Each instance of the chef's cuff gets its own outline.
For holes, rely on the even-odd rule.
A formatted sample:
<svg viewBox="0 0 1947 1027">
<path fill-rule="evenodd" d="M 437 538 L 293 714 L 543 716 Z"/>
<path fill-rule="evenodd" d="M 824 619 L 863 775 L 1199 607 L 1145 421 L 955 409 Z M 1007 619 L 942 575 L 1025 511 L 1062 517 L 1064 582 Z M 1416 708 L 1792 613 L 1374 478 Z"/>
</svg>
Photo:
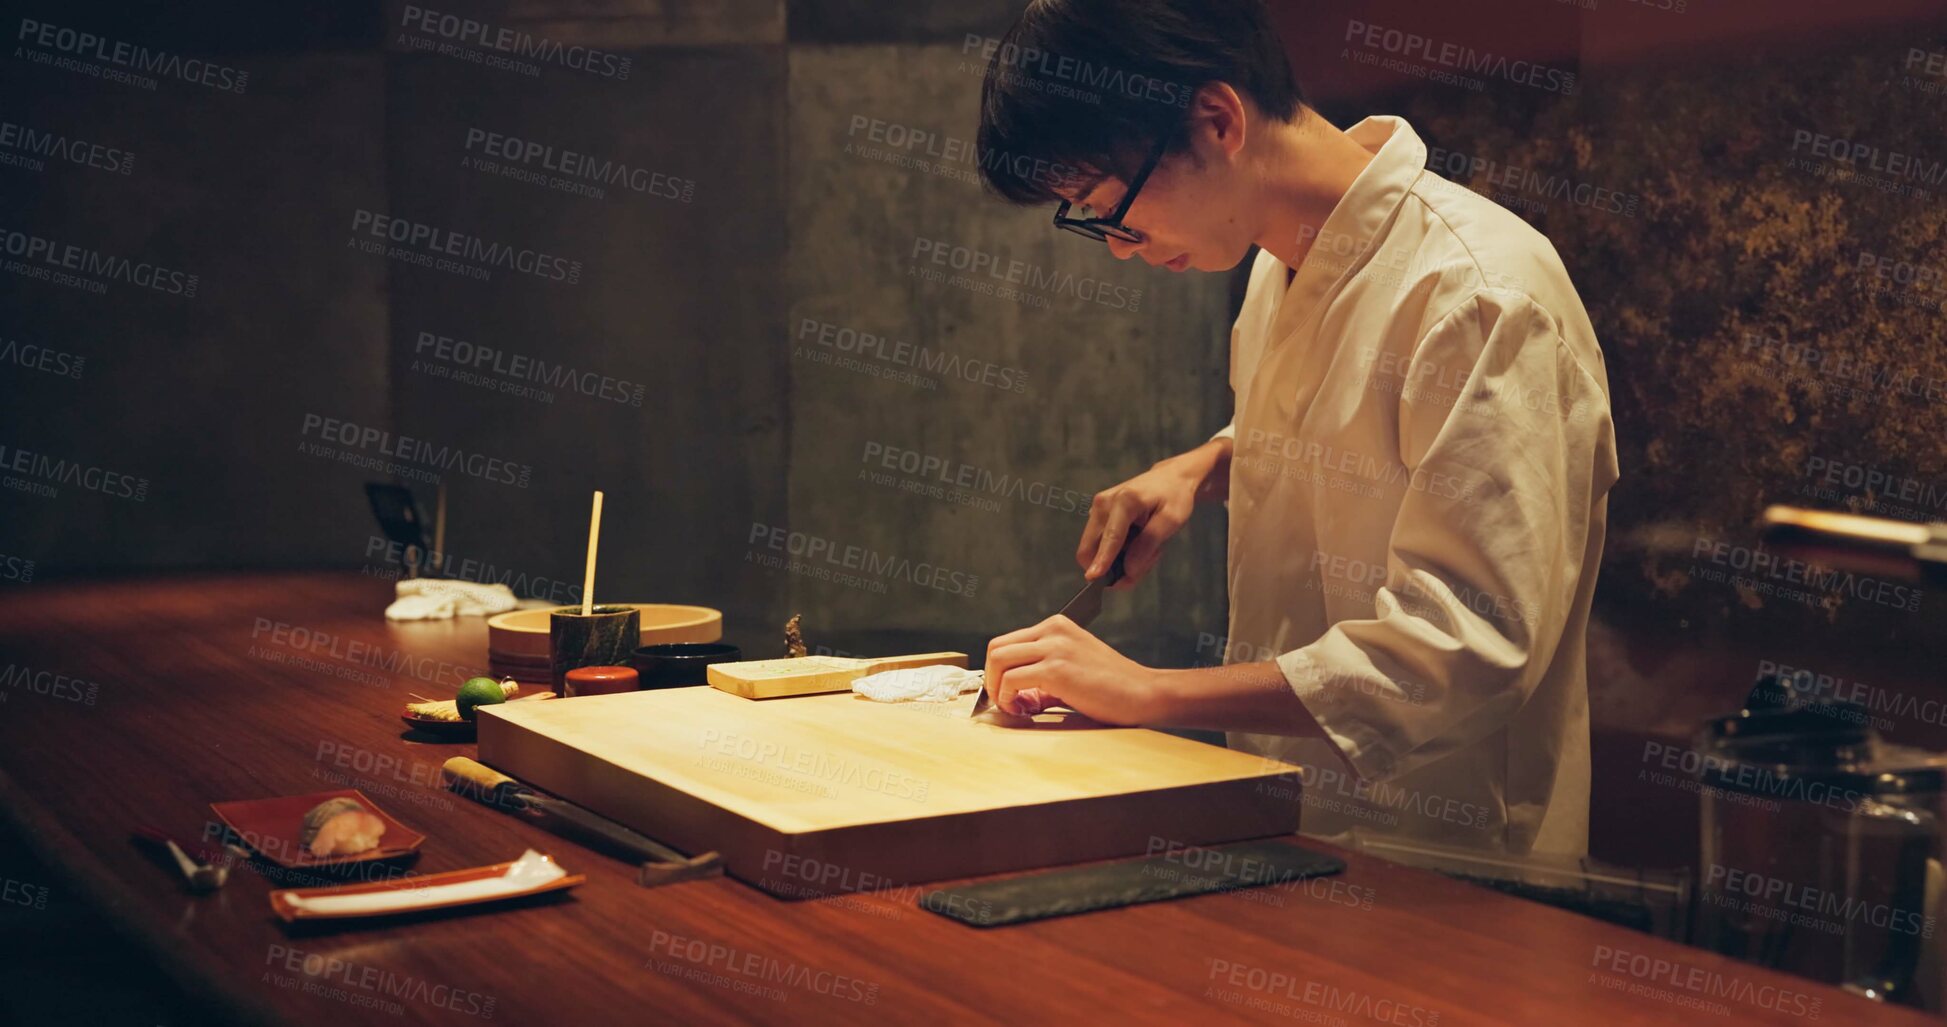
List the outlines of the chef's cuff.
<svg viewBox="0 0 1947 1027">
<path fill-rule="evenodd" d="M 1297 697 L 1354 772 L 1366 780 L 1383 780 L 1393 775 L 1398 763 L 1397 755 L 1347 701 L 1353 694 L 1347 689 L 1330 687 L 1334 674 L 1304 648 L 1282 654 L 1275 661 Z"/>
<path fill-rule="evenodd" d="M 1210 437 L 1209 441 L 1214 441 L 1221 438 L 1228 438 L 1235 442 L 1235 426 L 1234 421 L 1225 426 Z"/>
</svg>

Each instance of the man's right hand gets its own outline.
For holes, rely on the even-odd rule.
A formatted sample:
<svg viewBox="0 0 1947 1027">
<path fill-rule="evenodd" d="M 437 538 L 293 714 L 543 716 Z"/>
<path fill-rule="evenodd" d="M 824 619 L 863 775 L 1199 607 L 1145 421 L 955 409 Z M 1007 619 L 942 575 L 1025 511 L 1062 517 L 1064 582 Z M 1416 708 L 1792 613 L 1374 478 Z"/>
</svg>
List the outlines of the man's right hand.
<svg viewBox="0 0 1947 1027">
<path fill-rule="evenodd" d="M 1090 581 L 1107 573 L 1133 528 L 1141 528 L 1124 559 L 1124 577 L 1111 589 L 1128 589 L 1141 580 L 1159 561 L 1163 545 L 1188 521 L 1198 498 L 1221 499 L 1226 491 L 1231 443 L 1228 438 L 1215 440 L 1195 450 L 1158 462 L 1149 470 L 1095 495 L 1075 557 Z"/>
</svg>

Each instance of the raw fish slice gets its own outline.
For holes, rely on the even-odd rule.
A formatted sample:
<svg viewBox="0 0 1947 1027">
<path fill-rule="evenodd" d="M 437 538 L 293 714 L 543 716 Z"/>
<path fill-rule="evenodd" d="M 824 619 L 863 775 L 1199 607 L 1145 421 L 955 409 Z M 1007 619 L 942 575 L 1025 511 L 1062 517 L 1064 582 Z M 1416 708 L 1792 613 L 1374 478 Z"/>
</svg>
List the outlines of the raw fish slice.
<svg viewBox="0 0 1947 1027">
<path fill-rule="evenodd" d="M 386 828 L 384 822 L 353 799 L 341 797 L 328 800 L 311 809 L 305 816 L 299 842 L 313 856 L 353 855 L 377 848 Z"/>
</svg>

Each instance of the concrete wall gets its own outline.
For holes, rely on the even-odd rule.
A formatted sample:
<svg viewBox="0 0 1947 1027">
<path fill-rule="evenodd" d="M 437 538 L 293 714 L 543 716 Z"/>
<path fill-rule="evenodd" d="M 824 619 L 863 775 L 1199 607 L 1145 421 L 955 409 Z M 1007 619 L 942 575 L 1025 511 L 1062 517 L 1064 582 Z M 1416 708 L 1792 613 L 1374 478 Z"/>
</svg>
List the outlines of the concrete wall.
<svg viewBox="0 0 1947 1027">
<path fill-rule="evenodd" d="M 537 583 L 531 590 L 565 602 L 578 598 L 590 492 L 607 492 L 598 599 L 698 602 L 780 622 L 783 597 L 724 570 L 750 523 L 784 521 L 789 387 L 783 345 L 786 181 L 780 173 L 784 73 L 781 47 L 731 46 L 631 53 L 636 66 L 625 82 L 547 70 L 539 81 L 430 54 L 393 55 L 388 87 L 389 202 L 396 214 L 559 256 L 564 280 L 496 268 L 488 282 L 390 260 L 391 359 L 400 429 L 444 444 L 471 446 L 532 468 L 527 488 L 463 477 L 451 484 L 448 550 Z M 628 170 L 602 175 L 573 174 L 569 151 Z M 487 346 L 505 355 L 482 363 L 476 351 Z"/>
<path fill-rule="evenodd" d="M 125 568 L 345 563 L 368 529 L 344 508 L 358 504 L 358 471 L 299 455 L 301 415 L 317 409 L 380 427 L 389 425 L 385 267 L 340 249 L 339 210 L 384 191 L 384 66 L 378 53 L 316 52 L 272 57 L 237 55 L 217 59 L 250 75 L 243 95 L 164 78 L 153 91 L 19 60 L 0 63 L 1 121 L 62 139 L 62 147 L 102 166 L 45 157 L 41 167 L 0 164 L 0 221 L 13 243 L 29 236 L 129 262 L 78 287 L 0 271 L 0 445 L 24 451 L 67 465 L 10 473 L 0 493 L 0 553 L 34 562 L 41 575 Z M 157 267 L 167 270 L 160 289 L 143 285 Z M 43 259 L 28 258 L 26 266 L 54 271 Z"/>
<path fill-rule="evenodd" d="M 152 91 L 18 60 L 0 66 L 11 95 L 31 97 L 23 123 L 122 145 L 137 155 L 132 173 L 1 167 L 0 222 L 197 272 L 193 300 L 115 284 L 105 296 L 0 274 L 0 334 L 85 359 L 80 379 L 7 365 L 0 442 L 150 479 L 141 503 L 63 486 L 54 499 L 0 489 L 0 553 L 35 560 L 39 577 L 117 570 L 316 565 L 398 571 L 372 526 L 360 484 L 400 471 L 430 515 L 437 478 L 449 491 L 447 548 L 459 572 L 567 603 L 577 598 L 589 491 L 608 493 L 599 597 L 708 603 L 726 609 L 734 638 L 769 648 L 788 613 L 802 611 L 813 643 L 848 652 L 894 644 L 968 646 L 1051 613 L 1076 585 L 1073 552 L 1091 493 L 1198 441 L 1225 420 L 1226 281 L 1154 273 L 982 195 L 970 149 L 982 66 L 963 40 L 1001 29 L 1015 6 L 761 1 L 516 2 L 468 5 L 465 17 L 595 51 L 593 69 L 564 56 L 486 60 L 398 2 L 306 14 L 253 34 L 220 10 L 168 25 L 133 10 L 70 17 L 74 27 L 214 58 L 251 72 L 241 94 L 164 80 Z M 1137 652 L 1188 662 L 1196 632 L 1221 630 L 1221 514 L 1192 525 L 1150 589 L 1115 606 L 1104 629 Z M 995 280 L 948 281 L 973 253 L 1032 265 L 1039 283 L 1018 300 L 987 294 Z M 413 242 L 411 226 L 550 261 L 538 273 Z M 853 332 L 912 346 L 912 354 L 862 355 Z M 616 173 L 576 174 L 574 153 Z"/>
</svg>

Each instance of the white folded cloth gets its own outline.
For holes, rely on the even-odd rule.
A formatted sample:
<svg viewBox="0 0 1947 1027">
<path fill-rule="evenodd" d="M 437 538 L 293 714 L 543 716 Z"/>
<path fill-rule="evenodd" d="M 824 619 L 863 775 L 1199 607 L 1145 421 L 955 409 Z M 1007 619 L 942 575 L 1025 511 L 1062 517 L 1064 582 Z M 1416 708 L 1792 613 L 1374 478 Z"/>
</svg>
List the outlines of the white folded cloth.
<svg viewBox="0 0 1947 1027">
<path fill-rule="evenodd" d="M 396 600 L 384 611 L 388 620 L 446 619 L 461 615 L 490 615 L 514 609 L 518 600 L 507 585 L 495 583 L 486 584 L 450 579 L 416 578 L 396 581 Z"/>
<path fill-rule="evenodd" d="M 981 688 L 985 672 L 942 665 L 883 671 L 854 679 L 853 691 L 875 701 L 886 702 L 916 701 L 925 702 L 947 702 L 966 692 Z"/>
</svg>

